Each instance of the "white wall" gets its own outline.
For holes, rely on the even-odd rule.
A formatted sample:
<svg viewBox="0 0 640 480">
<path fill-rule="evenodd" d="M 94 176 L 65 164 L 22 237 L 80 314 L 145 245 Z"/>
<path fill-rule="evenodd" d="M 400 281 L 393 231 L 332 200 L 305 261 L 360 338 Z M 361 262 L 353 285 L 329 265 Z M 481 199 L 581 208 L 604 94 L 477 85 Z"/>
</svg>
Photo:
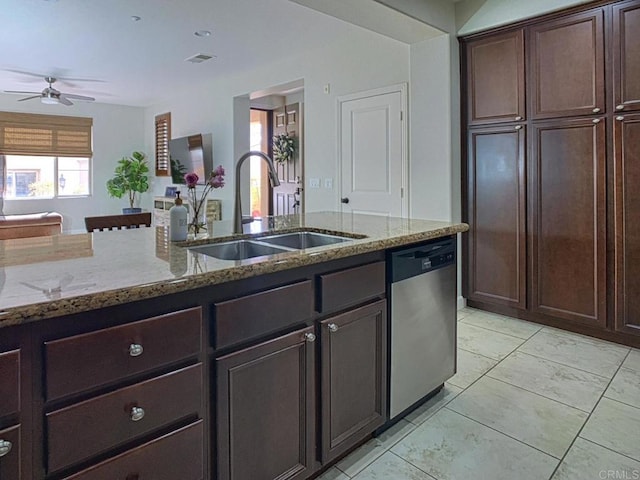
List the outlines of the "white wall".
<svg viewBox="0 0 640 480">
<path fill-rule="evenodd" d="M 305 119 L 305 178 L 334 178 L 334 188 L 337 184 L 337 97 L 346 94 L 409 81 L 409 46 L 306 8 L 298 7 L 299 20 L 322 26 L 303 38 L 291 39 L 290 48 L 279 57 L 276 52 L 261 65 L 249 65 L 247 70 L 225 78 L 212 78 L 208 83 L 174 94 L 170 101 L 147 108 L 145 113 L 146 139 L 148 145 L 153 145 L 153 117 L 169 110 L 172 115 L 172 137 L 178 137 L 199 132 L 214 134 L 214 165 L 222 164 L 228 172 L 227 187 L 214 192 L 214 196 L 223 200 L 223 218 L 230 219 L 232 214 L 233 184 L 233 166 L 239 155 L 237 138 L 234 143 L 234 97 L 304 78 Z M 337 189 L 313 189 L 306 187 L 306 211 L 334 210 L 339 207 Z M 270 42 L 268 35 L 287 35 L 287 28 L 273 30 L 259 41 Z M 159 193 L 171 179 L 160 179 L 157 183 Z M 330 84 L 330 94 L 324 94 L 324 84 Z"/>
<path fill-rule="evenodd" d="M 124 156 L 128 156 L 135 150 L 144 151 L 147 155 L 151 166 L 153 166 L 154 151 L 144 146 L 144 112 L 142 108 L 94 103 L 77 103 L 71 107 L 60 105 L 43 105 L 37 99 L 25 102 L 18 102 L 19 96 L 15 95 L 0 94 L 0 110 L 5 111 L 88 117 L 93 117 L 93 135 L 92 192 L 91 197 L 32 200 L 25 199 L 15 200 L 4 200 L 4 214 L 13 214 L 55 211 L 63 215 L 63 228 L 65 232 L 78 231 L 85 231 L 84 216 L 120 213 L 122 208 L 128 206 L 127 198 L 119 199 L 110 198 L 107 193 L 105 183 L 111 176 L 118 160 Z M 152 197 L 150 193 L 145 193 L 142 199 L 141 208 L 150 209 L 152 205 Z"/>
<path fill-rule="evenodd" d="M 592 0 L 470 0 L 465 0 L 455 5 L 456 23 L 459 35 L 465 35 L 498 26 L 570 7 L 578 4 L 587 3 Z"/>
</svg>

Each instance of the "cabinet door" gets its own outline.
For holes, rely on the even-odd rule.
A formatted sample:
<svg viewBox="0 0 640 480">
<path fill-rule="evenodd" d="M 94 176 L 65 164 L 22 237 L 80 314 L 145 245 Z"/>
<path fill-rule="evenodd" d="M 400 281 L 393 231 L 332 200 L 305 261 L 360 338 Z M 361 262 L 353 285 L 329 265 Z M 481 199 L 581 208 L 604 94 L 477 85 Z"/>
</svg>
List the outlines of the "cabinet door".
<svg viewBox="0 0 640 480">
<path fill-rule="evenodd" d="M 524 53 L 523 30 L 496 35 L 470 42 L 466 45 L 467 59 L 467 104 L 469 124 L 474 125 L 488 123 L 519 121 L 525 117 Z"/>
<path fill-rule="evenodd" d="M 314 339 L 313 328 L 307 328 L 220 358 L 216 361 L 217 381 L 217 422 L 218 480 L 282 480 L 307 478 L 312 473 L 315 438 Z"/>
<path fill-rule="evenodd" d="M 613 69 L 614 77 L 613 86 L 614 104 L 617 111 L 623 111 L 640 110 L 640 56 L 637 52 L 640 48 L 640 2 L 636 0 L 613 6 Z"/>
<path fill-rule="evenodd" d="M 605 120 L 593 123 L 591 118 L 541 123 L 533 126 L 530 176 L 531 222 L 530 226 L 531 276 L 531 309 L 536 312 L 595 326 L 604 327 L 606 322 L 605 259 L 606 252 L 605 197 Z"/>
<path fill-rule="evenodd" d="M 615 329 L 640 336 L 640 261 L 640 195 L 640 114 L 618 116 L 614 122 L 615 184 L 616 264 L 615 273 Z"/>
<path fill-rule="evenodd" d="M 530 47 L 529 64 L 531 92 L 531 115 L 533 119 L 603 113 L 605 111 L 604 52 L 603 11 L 599 9 L 565 17 L 529 28 L 529 43 Z"/>
<path fill-rule="evenodd" d="M 469 130 L 468 189 L 468 221 L 470 228 L 468 239 L 468 263 L 466 283 L 466 295 L 468 299 L 526 309 L 526 260 L 525 131 L 523 125 L 505 127 L 487 127 Z"/>
<path fill-rule="evenodd" d="M 386 338 L 387 327 L 386 302 L 383 300 L 331 318 L 320 323 L 321 333 L 321 394 L 322 462 L 326 463 L 343 453 L 384 423 L 386 416 L 386 404 L 387 392 L 386 371 L 387 367 L 386 356 L 387 345 Z"/>
</svg>

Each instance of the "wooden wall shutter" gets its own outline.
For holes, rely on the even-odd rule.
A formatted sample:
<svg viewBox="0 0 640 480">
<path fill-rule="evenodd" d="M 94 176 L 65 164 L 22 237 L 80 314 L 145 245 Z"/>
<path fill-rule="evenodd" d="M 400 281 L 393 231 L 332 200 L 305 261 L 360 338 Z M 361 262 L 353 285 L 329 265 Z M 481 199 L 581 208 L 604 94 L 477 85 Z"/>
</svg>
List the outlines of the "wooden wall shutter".
<svg viewBox="0 0 640 480">
<path fill-rule="evenodd" d="M 171 176 L 169 148 L 169 141 L 171 137 L 171 112 L 155 116 L 155 131 L 156 153 L 156 176 Z"/>
<path fill-rule="evenodd" d="M 92 118 L 60 116 L 9 112 L 0 112 L 0 154 L 9 155 L 44 155 L 92 158 Z"/>
</svg>

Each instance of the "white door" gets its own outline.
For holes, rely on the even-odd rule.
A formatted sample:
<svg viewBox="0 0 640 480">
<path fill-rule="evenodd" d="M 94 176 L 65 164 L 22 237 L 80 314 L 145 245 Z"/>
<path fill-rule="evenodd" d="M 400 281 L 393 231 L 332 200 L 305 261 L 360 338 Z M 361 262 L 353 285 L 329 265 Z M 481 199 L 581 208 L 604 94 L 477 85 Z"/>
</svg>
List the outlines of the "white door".
<svg viewBox="0 0 640 480">
<path fill-rule="evenodd" d="M 340 138 L 339 155 L 341 166 L 341 204 L 343 212 L 373 214 L 402 217 L 408 217 L 407 199 L 405 184 L 407 167 L 406 150 L 406 129 L 404 125 L 404 110 L 406 110 L 406 85 L 398 85 L 339 98 L 340 116 L 339 126 Z"/>
</svg>

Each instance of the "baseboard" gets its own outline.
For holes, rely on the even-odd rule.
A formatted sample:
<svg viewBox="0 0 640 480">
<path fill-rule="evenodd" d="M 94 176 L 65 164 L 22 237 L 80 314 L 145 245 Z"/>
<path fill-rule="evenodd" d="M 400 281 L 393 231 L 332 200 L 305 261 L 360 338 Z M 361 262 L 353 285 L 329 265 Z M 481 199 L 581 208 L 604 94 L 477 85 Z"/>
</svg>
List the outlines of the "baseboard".
<svg viewBox="0 0 640 480">
<path fill-rule="evenodd" d="M 457 308 L 458 310 L 462 309 L 466 307 L 466 300 L 464 297 L 460 296 L 457 299 Z"/>
</svg>

